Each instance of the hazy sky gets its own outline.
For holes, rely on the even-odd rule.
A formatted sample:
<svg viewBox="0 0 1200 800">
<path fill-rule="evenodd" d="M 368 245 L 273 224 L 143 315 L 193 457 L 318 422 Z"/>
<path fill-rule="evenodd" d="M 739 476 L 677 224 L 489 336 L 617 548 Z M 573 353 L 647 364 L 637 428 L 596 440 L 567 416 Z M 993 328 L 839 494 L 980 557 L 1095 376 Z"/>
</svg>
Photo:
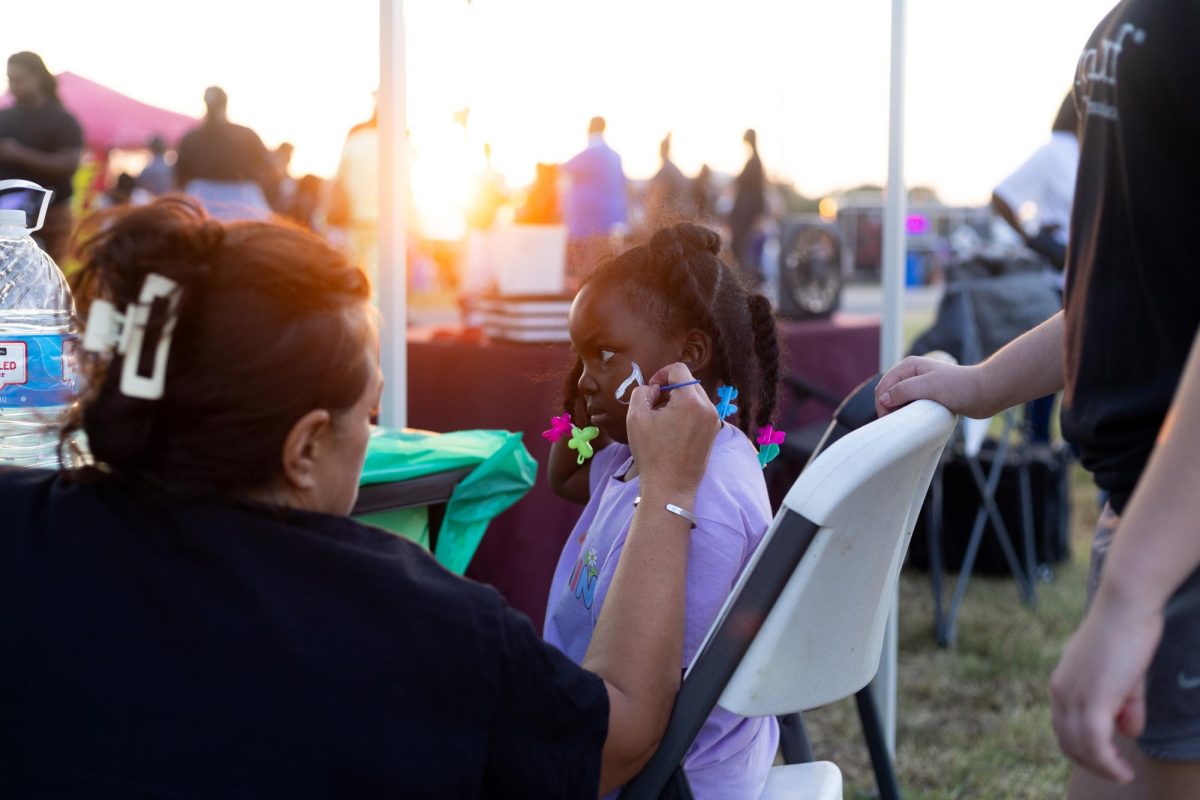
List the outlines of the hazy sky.
<svg viewBox="0 0 1200 800">
<path fill-rule="evenodd" d="M 598 113 L 608 117 L 610 142 L 622 155 L 630 177 L 648 177 L 657 167 L 657 143 L 670 130 L 676 162 L 689 173 L 703 164 L 736 173 L 745 157 L 740 134 L 755 126 L 767 172 L 790 179 L 809 196 L 861 182 L 883 183 L 886 173 L 890 1 L 886 0 L 604 0 L 412 0 L 406 3 L 409 125 L 413 135 L 415 189 L 420 206 L 449 195 L 477 165 L 483 142 L 492 143 L 495 165 L 516 185 L 530 181 L 536 161 L 563 161 L 585 144 L 587 119 Z M 204 86 L 218 83 L 228 91 L 230 118 L 255 128 L 270 147 L 286 139 L 295 143 L 294 171 L 332 174 L 347 128 L 369 115 L 378 76 L 378 5 L 370 0 L 312 3 L 216 0 L 187 5 L 147 0 L 40 0 L 5 4 L 0 53 L 29 49 L 42 54 L 52 71 L 70 70 L 150 103 L 199 116 Z M 1046 138 L 1055 112 L 1070 84 L 1079 50 L 1114 0 L 912 0 L 908 3 L 907 182 L 934 186 L 950 202 L 983 203 L 996 182 Z M 472 108 L 467 138 L 450 115 L 465 106 Z"/>
</svg>

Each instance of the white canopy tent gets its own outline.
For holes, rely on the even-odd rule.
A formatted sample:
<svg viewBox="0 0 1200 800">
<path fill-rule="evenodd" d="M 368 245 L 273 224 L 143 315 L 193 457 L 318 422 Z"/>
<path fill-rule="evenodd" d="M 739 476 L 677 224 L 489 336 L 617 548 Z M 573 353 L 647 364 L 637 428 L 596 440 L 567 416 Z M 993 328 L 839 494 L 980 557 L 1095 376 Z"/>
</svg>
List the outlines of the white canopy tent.
<svg viewBox="0 0 1200 800">
<path fill-rule="evenodd" d="M 889 123 L 889 152 L 887 190 L 883 237 L 883 263 L 882 267 L 883 299 L 880 351 L 880 368 L 885 371 L 901 359 L 903 344 L 903 294 L 906 252 L 906 225 L 907 191 L 904 172 L 905 0 L 892 0 Z M 896 709 L 897 618 L 894 600 L 886 632 L 879 670 L 872 687 L 883 724 L 889 753 L 895 757 Z"/>
<path fill-rule="evenodd" d="M 386 386 L 380 408 L 380 423 L 386 427 L 401 428 L 407 426 L 407 363 L 406 340 L 407 316 L 407 281 L 405 211 L 404 207 L 406 170 L 402 168 L 406 154 L 405 51 L 404 0 L 380 0 L 380 86 L 377 99 L 380 152 L 380 171 L 379 272 L 378 301 L 382 325 L 381 336 L 381 364 Z"/>
<path fill-rule="evenodd" d="M 404 206 L 406 171 L 400 168 L 405 158 L 405 37 L 403 0 L 380 0 L 380 89 L 378 98 L 380 147 L 380 261 L 378 294 L 382 325 L 382 367 L 387 386 L 380 409 L 380 423 L 393 428 L 407 425 L 406 342 L 407 310 Z M 886 369 L 900 360 L 902 341 L 903 282 L 905 255 L 906 188 L 903 167 L 905 0 L 892 0 L 890 89 L 889 158 L 886 213 L 884 222 L 883 305 L 880 356 L 880 369 Z M 894 612 L 890 620 L 879 672 L 873 684 L 891 754 L 895 753 L 896 705 L 896 621 Z"/>
</svg>

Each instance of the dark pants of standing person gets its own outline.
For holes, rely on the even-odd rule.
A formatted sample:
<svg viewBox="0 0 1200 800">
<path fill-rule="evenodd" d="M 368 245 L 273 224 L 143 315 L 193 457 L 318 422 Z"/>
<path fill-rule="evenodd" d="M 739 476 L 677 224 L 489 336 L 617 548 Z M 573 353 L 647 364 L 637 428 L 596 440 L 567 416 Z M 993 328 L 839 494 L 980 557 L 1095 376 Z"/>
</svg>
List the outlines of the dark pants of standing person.
<svg viewBox="0 0 1200 800">
<path fill-rule="evenodd" d="M 1047 444 L 1050 440 L 1050 430 L 1052 414 L 1055 398 L 1055 394 L 1050 394 L 1027 403 L 1025 415 L 1028 428 L 1029 442 L 1037 444 Z"/>
</svg>

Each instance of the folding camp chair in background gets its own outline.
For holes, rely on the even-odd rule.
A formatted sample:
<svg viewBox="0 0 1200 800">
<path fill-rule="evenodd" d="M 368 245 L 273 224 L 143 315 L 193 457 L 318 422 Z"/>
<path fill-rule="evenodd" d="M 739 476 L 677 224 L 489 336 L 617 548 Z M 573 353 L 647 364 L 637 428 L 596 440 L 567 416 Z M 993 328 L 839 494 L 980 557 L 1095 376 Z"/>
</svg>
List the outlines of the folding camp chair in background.
<svg viewBox="0 0 1200 800">
<path fill-rule="evenodd" d="M 956 421 L 953 415 L 935 402 L 919 401 L 848 434 L 822 452 L 798 478 L 760 546 L 743 573 L 685 677 L 660 748 L 640 774 L 623 789 L 622 800 L 692 796 L 681 764 L 684 756 L 715 704 L 746 716 L 784 715 L 818 707 L 853 694 L 866 686 L 878 669 L 885 624 L 909 539 L 934 470 Z M 763 798 L 840 798 L 841 772 L 834 765 L 822 762 L 772 768 Z"/>
<path fill-rule="evenodd" d="M 961 364 L 978 364 L 1014 339 L 1053 316 L 1061 309 L 1061 299 L 1045 259 L 1024 247 L 993 246 L 967 254 L 948 266 L 946 283 L 933 326 L 919 335 L 910 352 L 944 351 Z M 954 644 L 957 617 L 985 529 L 993 530 L 1024 602 L 1036 604 L 1032 506 L 1026 436 L 1020 436 L 1011 449 L 1017 464 L 1020 487 L 1019 525 L 1025 563 L 1021 563 L 995 498 L 1015 418 L 1011 410 L 1003 414 L 1004 430 L 991 470 L 985 474 L 979 459 L 982 431 L 987 429 L 987 421 L 963 420 L 963 454 L 980 501 L 969 536 L 967 550 L 951 600 L 944 611 L 941 541 L 943 499 L 941 473 L 935 476 L 929 521 L 930 572 L 935 604 L 935 634 L 939 646 Z"/>
<path fill-rule="evenodd" d="M 959 425 L 962 440 L 961 457 L 968 467 L 978 496 L 978 506 L 952 596 L 947 606 L 944 601 L 942 539 L 944 535 L 942 516 L 944 497 L 942 464 L 932 480 L 930 511 L 927 530 L 931 586 L 934 598 L 935 638 L 940 647 L 949 647 L 955 643 L 957 618 L 985 532 L 990 528 L 996 537 L 1023 601 L 1031 607 L 1036 605 L 1035 552 L 1032 493 L 1026 433 L 1020 432 L 1015 445 L 1009 444 L 1016 425 L 1016 408 L 1002 411 L 1003 427 L 986 473 L 980 459 L 981 447 L 990 421 L 964 418 Z M 1013 451 L 1019 486 L 1019 522 L 1023 559 L 1018 557 L 1010 532 L 996 501 L 997 487 L 1011 447 Z"/>
</svg>

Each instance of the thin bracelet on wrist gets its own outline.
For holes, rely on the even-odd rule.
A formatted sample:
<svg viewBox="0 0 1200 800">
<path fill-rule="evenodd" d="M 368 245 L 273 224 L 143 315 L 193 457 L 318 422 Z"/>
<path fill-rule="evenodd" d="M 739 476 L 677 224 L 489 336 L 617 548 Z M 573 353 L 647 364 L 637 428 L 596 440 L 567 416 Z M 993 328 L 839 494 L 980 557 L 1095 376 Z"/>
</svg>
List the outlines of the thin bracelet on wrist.
<svg viewBox="0 0 1200 800">
<path fill-rule="evenodd" d="M 695 514 L 682 507 L 672 503 L 666 503 L 664 507 L 667 511 L 683 518 L 689 521 L 691 529 L 695 529 L 698 524 L 698 519 Z M 639 494 L 635 499 L 633 504 L 635 508 L 639 505 L 641 499 Z"/>
</svg>

